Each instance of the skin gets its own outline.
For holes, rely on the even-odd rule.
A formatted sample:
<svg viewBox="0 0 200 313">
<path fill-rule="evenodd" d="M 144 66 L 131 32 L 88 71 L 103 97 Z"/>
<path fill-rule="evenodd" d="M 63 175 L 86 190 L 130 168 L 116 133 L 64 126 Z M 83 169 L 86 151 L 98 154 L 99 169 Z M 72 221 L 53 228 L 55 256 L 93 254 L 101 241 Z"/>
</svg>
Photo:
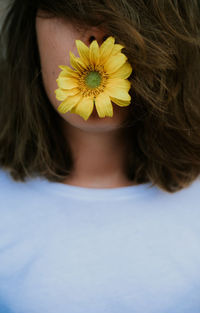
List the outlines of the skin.
<svg viewBox="0 0 200 313">
<path fill-rule="evenodd" d="M 60 103 L 55 96 L 54 90 L 58 88 L 56 80 L 60 72 L 59 65 L 67 65 L 71 67 L 69 57 L 69 50 L 79 57 L 75 43 L 76 38 L 82 40 L 86 45 L 90 46 L 90 37 L 94 36 L 100 46 L 104 40 L 104 36 L 108 36 L 104 30 L 96 27 L 91 27 L 80 29 L 75 25 L 70 22 L 60 18 L 42 18 L 42 12 L 38 12 L 36 19 L 36 30 L 39 54 L 40 56 L 42 76 L 45 90 L 50 101 L 57 113 L 62 117 L 61 121 L 66 139 L 71 148 L 74 161 L 74 169 L 64 183 L 83 187 L 94 188 L 112 188 L 133 185 L 133 182 L 129 181 L 126 176 L 124 168 L 126 163 L 127 149 L 124 136 L 124 132 L 120 125 L 128 115 L 129 107 L 119 107 L 113 103 L 114 115 L 111 117 L 99 118 L 95 109 L 86 122 L 81 116 L 68 112 L 64 114 L 59 113 L 56 109 Z"/>
</svg>

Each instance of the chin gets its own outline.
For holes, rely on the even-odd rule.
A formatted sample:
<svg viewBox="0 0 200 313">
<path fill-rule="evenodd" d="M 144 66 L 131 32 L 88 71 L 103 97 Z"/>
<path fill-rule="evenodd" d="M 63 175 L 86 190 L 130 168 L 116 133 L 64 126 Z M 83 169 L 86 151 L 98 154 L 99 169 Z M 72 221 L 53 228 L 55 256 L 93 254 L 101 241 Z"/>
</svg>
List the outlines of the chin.
<svg viewBox="0 0 200 313">
<path fill-rule="evenodd" d="M 95 108 L 94 109 L 88 120 L 84 120 L 81 116 L 68 112 L 65 114 L 59 114 L 64 122 L 64 126 L 70 125 L 74 127 L 78 128 L 84 131 L 93 132 L 104 132 L 116 130 L 122 128 L 122 124 L 126 119 L 128 115 L 129 110 L 128 107 L 120 107 L 114 104 L 113 105 L 113 117 L 109 117 L 99 118 L 99 117 Z"/>
</svg>

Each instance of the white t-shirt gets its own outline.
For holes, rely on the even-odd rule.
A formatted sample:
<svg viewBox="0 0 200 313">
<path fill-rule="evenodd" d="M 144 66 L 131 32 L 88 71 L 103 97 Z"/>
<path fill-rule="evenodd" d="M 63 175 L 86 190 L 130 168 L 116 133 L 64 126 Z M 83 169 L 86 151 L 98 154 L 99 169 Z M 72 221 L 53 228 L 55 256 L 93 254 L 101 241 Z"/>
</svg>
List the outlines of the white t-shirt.
<svg viewBox="0 0 200 313">
<path fill-rule="evenodd" d="M 191 186 L 173 194 L 162 191 L 156 187 L 151 187 L 151 184 L 107 189 L 97 189 L 80 187 L 50 182 L 41 177 L 24 182 L 14 182 L 8 174 L 0 170 L 0 313 L 200 313 L 200 179 L 196 180 Z"/>
</svg>

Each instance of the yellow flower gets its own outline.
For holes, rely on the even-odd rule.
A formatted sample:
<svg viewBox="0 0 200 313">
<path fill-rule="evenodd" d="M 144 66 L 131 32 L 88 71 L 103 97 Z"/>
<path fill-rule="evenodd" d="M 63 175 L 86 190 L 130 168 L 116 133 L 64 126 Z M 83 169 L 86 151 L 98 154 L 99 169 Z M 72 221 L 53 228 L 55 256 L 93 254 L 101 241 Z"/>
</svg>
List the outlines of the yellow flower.
<svg viewBox="0 0 200 313">
<path fill-rule="evenodd" d="M 59 101 L 63 101 L 57 108 L 60 113 L 65 113 L 69 111 L 77 114 L 81 116 L 86 120 L 90 117 L 95 105 L 99 117 L 102 118 L 106 116 L 111 117 L 113 116 L 113 109 L 112 102 L 120 106 L 128 106 L 131 101 L 131 97 L 128 93 L 131 87 L 131 83 L 126 79 L 132 74 L 132 68 L 125 55 L 121 51 L 123 46 L 115 43 L 114 37 L 108 37 L 100 47 L 95 39 L 91 44 L 90 47 L 86 46 L 81 40 L 76 40 L 76 44 L 80 57 L 76 57 L 70 50 L 70 61 L 71 65 L 74 69 L 64 65 L 59 66 L 62 70 L 56 80 L 59 88 L 55 90 L 56 97 Z"/>
</svg>

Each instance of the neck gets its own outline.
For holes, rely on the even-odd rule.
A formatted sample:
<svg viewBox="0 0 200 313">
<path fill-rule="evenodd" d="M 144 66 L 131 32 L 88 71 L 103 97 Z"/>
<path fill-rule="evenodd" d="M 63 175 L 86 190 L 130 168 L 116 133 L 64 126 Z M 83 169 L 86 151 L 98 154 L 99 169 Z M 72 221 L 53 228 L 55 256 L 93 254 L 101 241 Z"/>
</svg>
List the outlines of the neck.
<svg viewBox="0 0 200 313">
<path fill-rule="evenodd" d="M 72 152 L 73 160 L 74 164 L 72 172 L 64 182 L 64 183 L 74 185 L 91 188 L 112 188 L 133 185 L 133 182 L 130 182 L 126 176 L 125 171 L 126 160 L 127 152 L 126 141 L 121 130 L 105 132 L 87 132 L 70 125 L 66 125 L 65 132 L 66 138 Z"/>
</svg>

